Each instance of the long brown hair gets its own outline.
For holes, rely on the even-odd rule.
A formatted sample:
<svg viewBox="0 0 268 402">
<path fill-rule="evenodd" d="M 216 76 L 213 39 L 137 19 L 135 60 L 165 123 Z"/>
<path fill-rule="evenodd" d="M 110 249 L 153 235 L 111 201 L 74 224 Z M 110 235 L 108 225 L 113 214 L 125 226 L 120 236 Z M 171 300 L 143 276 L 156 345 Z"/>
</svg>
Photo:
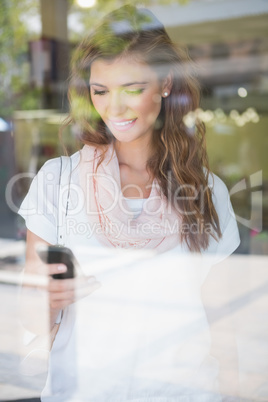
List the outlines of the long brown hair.
<svg viewBox="0 0 268 402">
<path fill-rule="evenodd" d="M 185 123 L 185 116 L 199 107 L 200 94 L 199 86 L 194 74 L 191 62 L 185 50 L 174 45 L 163 26 L 149 10 L 126 5 L 106 16 L 99 26 L 87 37 L 80 44 L 74 53 L 72 60 L 72 73 L 69 91 L 69 98 L 71 107 L 69 120 L 67 124 L 74 123 L 79 125 L 79 139 L 82 143 L 99 147 L 112 143 L 113 138 L 92 104 L 89 87 L 90 70 L 92 62 L 98 58 L 114 59 L 120 56 L 130 56 L 146 63 L 158 73 L 159 81 L 164 80 L 169 73 L 172 80 L 172 87 L 169 96 L 162 99 L 161 110 L 155 125 L 153 141 L 154 150 L 153 155 L 147 162 L 147 167 L 150 172 L 157 180 L 163 192 L 173 205 L 179 206 L 179 211 L 182 221 L 182 226 L 190 229 L 181 232 L 181 240 L 186 243 L 190 250 L 199 252 L 207 248 L 211 236 L 218 240 L 221 236 L 218 216 L 213 204 L 211 191 L 208 186 L 209 168 L 205 142 L 205 127 L 202 122 L 196 121 L 195 127 L 189 129 Z M 192 231 L 191 227 L 198 227 L 197 231 Z M 208 227 L 212 230 L 201 230 Z"/>
</svg>

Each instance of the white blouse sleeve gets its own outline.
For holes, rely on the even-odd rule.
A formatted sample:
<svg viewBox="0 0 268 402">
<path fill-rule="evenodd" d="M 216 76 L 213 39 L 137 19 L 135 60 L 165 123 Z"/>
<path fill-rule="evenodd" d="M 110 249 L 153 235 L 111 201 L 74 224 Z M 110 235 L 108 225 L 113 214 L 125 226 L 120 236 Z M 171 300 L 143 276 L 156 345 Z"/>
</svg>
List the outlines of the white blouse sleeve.
<svg viewBox="0 0 268 402">
<path fill-rule="evenodd" d="M 55 158 L 46 162 L 34 178 L 27 194 L 22 203 L 18 212 L 25 220 L 26 225 L 29 230 L 52 245 L 57 243 L 57 222 L 58 200 L 60 165 L 60 158 Z"/>
<path fill-rule="evenodd" d="M 236 220 L 234 212 L 231 203 L 227 187 L 219 177 L 215 175 L 210 175 L 209 183 L 212 189 L 212 196 L 214 205 L 218 214 L 222 237 L 217 241 L 211 238 L 210 244 L 206 254 L 210 254 L 213 258 L 213 264 L 217 264 L 230 255 L 236 250 L 240 243 L 240 238 L 239 234 Z"/>
</svg>

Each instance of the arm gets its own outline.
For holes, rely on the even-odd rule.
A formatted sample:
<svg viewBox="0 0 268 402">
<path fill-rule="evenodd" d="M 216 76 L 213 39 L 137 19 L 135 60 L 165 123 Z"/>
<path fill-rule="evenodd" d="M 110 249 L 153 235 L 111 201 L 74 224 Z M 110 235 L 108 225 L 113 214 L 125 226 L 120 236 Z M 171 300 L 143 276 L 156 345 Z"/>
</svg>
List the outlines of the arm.
<svg viewBox="0 0 268 402">
<path fill-rule="evenodd" d="M 50 281 L 47 275 L 51 275 L 55 273 L 59 273 L 59 267 L 61 268 L 61 272 L 65 272 L 67 268 L 63 265 L 59 266 L 53 264 L 47 265 L 43 264 L 36 252 L 36 246 L 39 244 L 49 244 L 29 230 L 27 231 L 26 246 L 26 261 L 24 273 L 27 282 L 27 274 L 34 275 L 40 275 L 48 285 L 44 288 L 49 291 L 50 285 Z M 54 306 L 51 297 L 53 297 L 53 293 L 48 292 L 49 300 L 48 298 L 49 305 L 50 329 L 53 329 L 56 319 L 61 309 L 59 304 Z"/>
<path fill-rule="evenodd" d="M 222 395 L 235 398 L 234 400 L 239 400 L 239 376 L 238 355 L 234 327 L 233 312 L 231 306 L 232 297 L 231 284 L 231 277 L 232 257 L 229 257 L 220 263 L 212 267 L 208 276 L 201 290 L 201 294 L 210 327 L 211 335 L 211 354 L 218 360 L 220 365 L 219 378 L 219 385 Z"/>
<path fill-rule="evenodd" d="M 26 252 L 26 262 L 24 272 L 24 277 L 22 293 L 22 315 L 24 326 L 34 333 L 43 334 L 52 331 L 53 334 L 59 325 L 55 323 L 60 311 L 77 300 L 88 295 L 98 288 L 101 285 L 96 281 L 94 277 L 81 277 L 70 279 L 65 279 L 61 280 L 52 278 L 51 275 L 61 272 L 65 272 L 67 268 L 63 265 L 51 264 L 43 264 L 36 252 L 36 248 L 37 244 L 49 244 L 29 230 L 27 231 Z M 34 308 L 38 308 L 42 311 L 48 310 L 49 316 L 49 323 L 44 322 L 44 315 L 40 314 L 40 322 L 32 322 L 29 307 L 23 300 L 26 295 L 27 289 L 27 275 L 33 275 L 37 278 L 43 279 L 41 283 L 37 279 L 35 289 L 36 303 Z"/>
</svg>

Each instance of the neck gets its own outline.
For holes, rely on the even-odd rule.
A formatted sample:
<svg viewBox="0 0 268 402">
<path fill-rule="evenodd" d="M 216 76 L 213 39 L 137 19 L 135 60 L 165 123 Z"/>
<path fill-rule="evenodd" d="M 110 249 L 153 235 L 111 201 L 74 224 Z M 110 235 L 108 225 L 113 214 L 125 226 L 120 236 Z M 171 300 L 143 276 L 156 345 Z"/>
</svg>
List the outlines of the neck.
<svg viewBox="0 0 268 402">
<path fill-rule="evenodd" d="M 138 171 L 146 169 L 148 159 L 150 158 L 152 151 L 151 141 L 142 141 L 138 140 L 128 143 L 116 141 L 115 144 L 115 149 L 119 163 L 120 164 L 128 165 L 131 168 Z"/>
</svg>

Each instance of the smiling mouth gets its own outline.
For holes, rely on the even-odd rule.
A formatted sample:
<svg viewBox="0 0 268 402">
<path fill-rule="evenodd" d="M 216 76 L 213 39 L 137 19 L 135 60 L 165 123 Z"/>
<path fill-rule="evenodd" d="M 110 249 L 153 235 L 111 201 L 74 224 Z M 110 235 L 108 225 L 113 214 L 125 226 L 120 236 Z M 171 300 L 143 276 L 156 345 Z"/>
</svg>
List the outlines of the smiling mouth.
<svg viewBox="0 0 268 402">
<path fill-rule="evenodd" d="M 123 127 L 129 125 L 134 122 L 137 118 L 134 118 L 134 119 L 126 121 L 116 122 L 111 120 L 112 124 L 116 125 L 114 126 Z"/>
</svg>

